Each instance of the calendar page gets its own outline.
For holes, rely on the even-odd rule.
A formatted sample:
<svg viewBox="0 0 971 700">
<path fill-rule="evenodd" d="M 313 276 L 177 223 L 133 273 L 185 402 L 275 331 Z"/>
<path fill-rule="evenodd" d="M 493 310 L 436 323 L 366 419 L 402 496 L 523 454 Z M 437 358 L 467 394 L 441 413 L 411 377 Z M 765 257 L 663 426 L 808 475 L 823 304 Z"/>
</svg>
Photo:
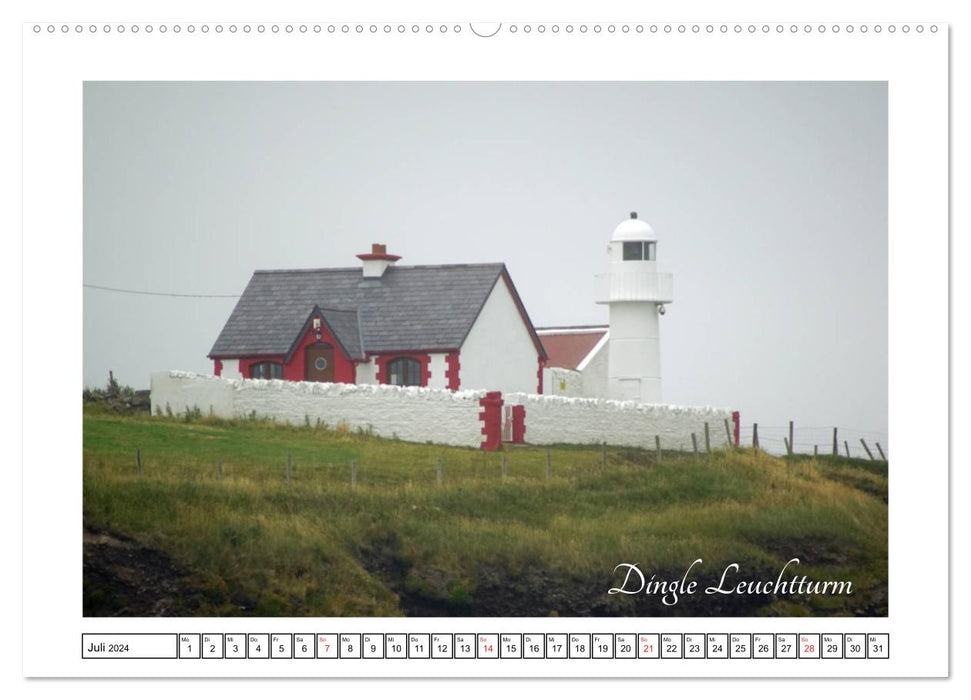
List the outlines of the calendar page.
<svg viewBox="0 0 971 700">
<path fill-rule="evenodd" d="M 23 24 L 23 670 L 27 677 L 579 677 L 941 677 L 949 674 L 948 325 L 949 24 L 940 17 L 797 21 L 776 17 L 671 19 L 642 8 L 624 15 L 501 16 L 349 15 L 320 8 L 303 17 L 214 15 L 145 21 L 40 14 Z"/>
</svg>

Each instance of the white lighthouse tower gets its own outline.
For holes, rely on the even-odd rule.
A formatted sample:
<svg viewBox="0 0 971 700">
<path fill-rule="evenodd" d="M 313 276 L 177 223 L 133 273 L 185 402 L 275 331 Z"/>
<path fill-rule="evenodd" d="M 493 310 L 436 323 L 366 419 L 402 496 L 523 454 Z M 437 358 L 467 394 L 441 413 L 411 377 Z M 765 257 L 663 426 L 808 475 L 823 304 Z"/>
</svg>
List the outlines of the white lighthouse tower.
<svg viewBox="0 0 971 700">
<path fill-rule="evenodd" d="M 659 317 L 665 313 L 665 304 L 673 302 L 673 279 L 671 274 L 659 272 L 657 268 L 657 237 L 650 226 L 637 218 L 637 212 L 632 212 L 629 218 L 615 228 L 608 248 L 609 272 L 598 276 L 600 291 L 597 303 L 609 304 L 609 333 L 607 379 L 607 398 L 618 400 L 631 400 L 647 403 L 661 403 L 661 383 L 659 337 Z"/>
</svg>

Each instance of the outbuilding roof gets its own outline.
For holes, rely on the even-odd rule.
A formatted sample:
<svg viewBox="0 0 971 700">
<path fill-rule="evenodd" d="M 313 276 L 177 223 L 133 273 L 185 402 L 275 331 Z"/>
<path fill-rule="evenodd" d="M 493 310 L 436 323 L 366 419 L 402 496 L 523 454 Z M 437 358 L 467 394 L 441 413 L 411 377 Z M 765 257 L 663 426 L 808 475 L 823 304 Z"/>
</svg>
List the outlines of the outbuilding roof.
<svg viewBox="0 0 971 700">
<path fill-rule="evenodd" d="M 600 326 L 576 326 L 572 327 L 540 328 L 538 332 L 548 356 L 547 366 L 577 370 L 585 362 L 607 333 L 608 328 Z"/>
<path fill-rule="evenodd" d="M 368 353 L 441 350 L 456 350 L 461 346 L 493 288 L 501 277 L 505 280 L 540 356 L 545 357 L 545 353 L 505 267 L 502 263 L 422 266 L 392 266 L 378 279 L 363 278 L 360 267 L 295 270 L 256 270 L 208 355 L 212 358 L 268 355 L 289 355 L 315 308 L 319 309 L 326 323 L 351 359 L 361 359 Z"/>
</svg>

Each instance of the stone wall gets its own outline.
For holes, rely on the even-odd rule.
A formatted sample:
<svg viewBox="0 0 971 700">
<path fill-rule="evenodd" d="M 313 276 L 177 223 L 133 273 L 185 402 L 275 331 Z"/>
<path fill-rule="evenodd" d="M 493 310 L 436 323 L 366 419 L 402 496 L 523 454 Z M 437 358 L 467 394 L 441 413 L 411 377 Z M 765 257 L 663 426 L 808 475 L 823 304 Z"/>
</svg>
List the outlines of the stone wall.
<svg viewBox="0 0 971 700">
<path fill-rule="evenodd" d="M 692 449 L 691 434 L 695 433 L 700 450 L 704 448 L 704 425 L 708 422 L 712 448 L 728 444 L 725 419 L 734 431 L 731 409 L 685 407 L 530 394 L 437 389 L 375 385 L 358 385 L 250 379 L 231 379 L 174 371 L 151 374 L 152 414 L 183 414 L 187 411 L 227 418 L 266 417 L 296 425 L 324 423 L 331 427 L 344 426 L 352 430 L 365 430 L 381 437 L 411 441 L 495 449 L 500 445 L 489 432 L 488 406 L 522 406 L 525 410 L 525 442 L 533 444 L 586 444 L 606 442 L 610 445 L 655 448 L 655 436 L 660 437 L 662 449 Z"/>
<path fill-rule="evenodd" d="M 734 431 L 732 409 L 654 405 L 598 399 L 512 393 L 503 395 L 506 405 L 521 405 L 525 407 L 526 442 L 533 444 L 586 444 L 606 442 L 610 445 L 655 448 L 655 436 L 660 436 L 662 449 L 692 450 L 691 434 L 695 432 L 700 450 L 704 450 L 704 425 L 708 422 L 711 448 L 723 446 L 729 442 L 725 427 L 726 418 Z"/>
<path fill-rule="evenodd" d="M 248 379 L 227 379 L 184 372 L 173 371 L 153 374 L 151 378 L 153 414 L 172 412 L 178 414 L 197 409 L 203 414 L 227 418 L 267 417 L 297 425 L 320 421 L 331 427 L 342 425 L 352 430 L 364 430 L 386 438 L 474 447 L 479 447 L 483 439 L 479 414 L 485 391 L 461 391 L 380 385 L 359 385 Z"/>
</svg>

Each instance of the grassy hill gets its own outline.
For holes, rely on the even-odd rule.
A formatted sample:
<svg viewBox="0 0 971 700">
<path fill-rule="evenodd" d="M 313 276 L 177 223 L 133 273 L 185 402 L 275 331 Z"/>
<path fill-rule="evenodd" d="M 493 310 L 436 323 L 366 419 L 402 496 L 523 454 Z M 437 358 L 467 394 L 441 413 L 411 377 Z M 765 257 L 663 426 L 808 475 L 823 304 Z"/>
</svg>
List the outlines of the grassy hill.
<svg viewBox="0 0 971 700">
<path fill-rule="evenodd" d="M 261 421 L 123 416 L 86 408 L 83 435 L 86 615 L 130 614 L 300 616 L 474 615 L 478 616 L 669 615 L 887 615 L 887 465 L 830 457 L 783 460 L 749 450 L 718 451 L 708 455 L 665 453 L 658 464 L 652 451 L 611 447 L 605 468 L 599 446 L 509 447 L 498 453 L 395 441 L 318 426 L 292 427 Z M 726 565 L 739 563 L 738 580 L 773 580 L 792 556 L 802 563 L 788 571 L 816 580 L 852 581 L 852 595 L 690 595 L 667 607 L 658 595 L 606 595 L 623 577 L 613 571 L 620 562 L 636 563 L 647 579 L 678 580 L 694 559 L 704 559 L 690 571 L 701 587 L 717 584 Z M 437 485 L 437 459 L 442 461 L 442 485 Z M 356 485 L 351 485 L 351 460 L 356 463 Z M 143 474 L 137 473 L 136 452 L 140 450 Z"/>
</svg>

